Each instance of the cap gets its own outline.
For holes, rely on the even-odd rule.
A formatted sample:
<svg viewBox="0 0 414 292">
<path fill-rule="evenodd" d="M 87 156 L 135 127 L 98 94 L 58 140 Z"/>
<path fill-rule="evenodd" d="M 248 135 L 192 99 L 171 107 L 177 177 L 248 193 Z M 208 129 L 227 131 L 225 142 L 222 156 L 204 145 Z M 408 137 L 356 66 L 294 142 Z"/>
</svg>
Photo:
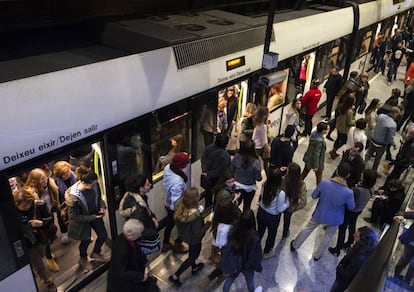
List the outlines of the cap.
<svg viewBox="0 0 414 292">
<path fill-rule="evenodd" d="M 175 154 L 172 161 L 172 164 L 176 167 L 181 169 L 186 167 L 189 162 L 189 156 L 187 153 L 183 152 L 179 152 Z"/>
</svg>

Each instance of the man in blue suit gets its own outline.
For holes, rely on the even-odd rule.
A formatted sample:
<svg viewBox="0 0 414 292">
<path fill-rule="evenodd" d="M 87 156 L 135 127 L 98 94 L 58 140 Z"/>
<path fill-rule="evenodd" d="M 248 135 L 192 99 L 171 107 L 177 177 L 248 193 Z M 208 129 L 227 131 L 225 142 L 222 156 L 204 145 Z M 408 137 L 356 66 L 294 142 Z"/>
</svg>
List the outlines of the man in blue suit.
<svg viewBox="0 0 414 292">
<path fill-rule="evenodd" d="M 310 220 L 304 228 L 291 243 L 291 251 L 294 251 L 302 245 L 303 243 L 309 236 L 319 225 L 324 226 L 317 237 L 316 249 L 313 254 L 314 261 L 318 261 L 322 254 L 328 247 L 339 225 L 343 224 L 345 208 L 349 210 L 354 210 L 355 204 L 352 190 L 347 187 L 347 179 L 350 175 L 351 169 L 350 165 L 346 163 L 341 163 L 337 169 L 335 177 L 329 180 L 322 180 L 312 194 L 313 199 L 319 199 L 319 200 Z"/>
</svg>

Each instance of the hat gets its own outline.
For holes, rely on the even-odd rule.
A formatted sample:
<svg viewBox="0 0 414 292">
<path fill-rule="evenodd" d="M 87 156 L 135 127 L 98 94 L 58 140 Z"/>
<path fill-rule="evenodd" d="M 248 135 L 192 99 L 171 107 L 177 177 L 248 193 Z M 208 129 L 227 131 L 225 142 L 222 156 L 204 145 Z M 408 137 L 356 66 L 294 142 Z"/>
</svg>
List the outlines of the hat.
<svg viewBox="0 0 414 292">
<path fill-rule="evenodd" d="M 175 154 L 173 158 L 172 163 L 174 166 L 181 169 L 186 167 L 189 162 L 189 157 L 187 153 L 183 152 L 179 152 Z"/>
</svg>

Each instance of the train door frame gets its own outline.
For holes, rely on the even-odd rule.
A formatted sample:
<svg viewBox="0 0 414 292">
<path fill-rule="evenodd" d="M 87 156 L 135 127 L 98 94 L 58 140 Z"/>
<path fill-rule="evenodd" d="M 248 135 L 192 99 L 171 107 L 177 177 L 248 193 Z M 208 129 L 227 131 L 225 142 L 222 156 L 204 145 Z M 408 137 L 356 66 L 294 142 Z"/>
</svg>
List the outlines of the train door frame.
<svg viewBox="0 0 414 292">
<path fill-rule="evenodd" d="M 29 251 L 24 242 L 24 238 L 20 228 L 16 228 L 20 224 L 18 221 L 13 198 L 7 175 L 3 170 L 0 174 L 0 193 L 2 194 L 0 197 L 0 232 L 3 245 L 1 249 L 2 269 L 7 269 L 7 271 L 3 271 L 0 280 L 0 290 L 5 291 L 17 290 L 20 291 L 37 291 L 38 287 L 35 280 L 35 276 L 30 264 L 28 253 Z M 28 280 L 31 275 L 31 281 L 21 281 L 16 279 L 24 279 Z M 8 248 L 4 248 L 7 244 Z"/>
<path fill-rule="evenodd" d="M 105 193 L 105 197 L 107 205 L 107 218 L 104 218 L 105 226 L 108 234 L 108 238 L 106 244 L 110 250 L 112 243 L 111 239 L 116 237 L 114 226 L 114 212 L 112 204 L 110 200 L 111 196 L 109 193 L 110 188 L 108 186 L 109 180 L 107 175 L 106 153 L 103 133 L 102 132 L 77 142 L 63 147 L 54 151 L 32 159 L 6 169 L 1 172 L 4 176 L 9 190 L 9 195 L 13 201 L 8 178 L 16 176 L 20 174 L 38 167 L 46 163 L 53 163 L 59 160 L 64 160 L 69 157 L 69 153 L 86 145 L 91 145 L 98 143 L 100 147 L 101 154 L 99 155 L 99 162 L 92 166 L 95 172 L 98 166 L 98 181 L 102 178 L 101 188 Z M 80 275 L 79 278 L 70 272 L 76 267 L 77 261 L 77 257 L 72 257 L 76 259 L 76 262 L 69 264 L 68 268 L 52 274 L 52 278 L 55 282 L 59 278 L 62 282 L 54 283 L 59 287 L 63 285 L 66 291 L 71 291 L 77 290 L 85 286 L 106 270 L 109 263 L 103 263 L 95 267 L 88 273 Z M 27 260 L 31 270 L 36 287 L 39 287 L 29 258 Z M 69 276 L 75 276 L 75 280 L 68 278 L 63 279 L 63 275 L 69 271 Z M 0 178 L 0 184 L 4 186 L 3 178 Z M 77 243 L 71 247 L 77 250 Z M 20 240 L 23 241 L 23 236 L 20 234 Z M 103 169 L 104 173 L 100 173 Z M 59 249 L 64 247 L 59 246 Z M 13 210 L 15 211 L 13 203 Z"/>
</svg>

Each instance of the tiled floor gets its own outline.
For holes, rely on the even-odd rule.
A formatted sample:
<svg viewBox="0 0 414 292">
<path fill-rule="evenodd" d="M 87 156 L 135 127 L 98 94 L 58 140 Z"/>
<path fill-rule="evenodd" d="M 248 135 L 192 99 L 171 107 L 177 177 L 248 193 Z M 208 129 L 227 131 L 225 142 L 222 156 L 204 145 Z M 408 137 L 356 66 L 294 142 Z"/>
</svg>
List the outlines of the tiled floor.
<svg viewBox="0 0 414 292">
<path fill-rule="evenodd" d="M 275 248 L 276 256 L 263 261 L 263 272 L 255 274 L 255 285 L 263 287 L 263 291 L 303 291 L 310 292 L 329 291 L 335 277 L 335 268 L 344 253 L 338 258 L 326 251 L 318 262 L 313 261 L 312 256 L 317 230 L 310 236 L 295 254 L 290 251 L 289 244 L 305 223 L 309 220 L 315 205 L 316 201 L 311 199 L 310 195 L 316 184 L 314 175 L 309 174 L 305 181 L 307 186 L 309 198 L 307 206 L 293 215 L 292 220 L 290 237 L 285 240 L 281 240 L 281 226 L 277 236 Z M 202 254 L 198 261 L 206 263 L 206 267 L 197 276 L 191 276 L 190 269 L 181 275 L 182 287 L 178 290 L 169 283 L 167 278 L 176 270 L 186 256 L 168 253 L 159 255 L 151 264 L 151 271 L 158 279 L 159 286 L 162 291 L 199 291 L 197 283 L 213 269 L 208 260 L 210 249 L 210 240 L 208 235 L 204 237 Z M 387 85 L 384 76 L 379 75 L 371 76 L 369 95 L 369 99 L 378 98 L 384 101 L 390 96 L 392 88 L 397 87 L 403 91 L 403 83 L 398 79 L 403 77 L 405 66 L 401 68 L 397 79 L 391 86 Z M 82 291 L 105 291 L 105 274 Z M 302 139 L 293 159 L 303 167 L 302 158 L 308 143 L 307 139 Z M 329 178 L 339 162 L 339 157 L 335 162 L 327 156 L 325 162 L 324 178 Z M 232 291 L 247 291 L 244 278 L 241 274 L 233 285 Z M 359 218 L 357 226 L 367 225 L 362 218 L 368 214 L 371 201 Z M 222 283 L 212 283 L 207 291 L 222 291 Z M 324 113 L 324 108 L 314 116 L 314 125 L 321 119 L 320 115 Z M 381 186 L 385 178 L 385 174 L 378 181 L 376 187 Z M 252 205 L 256 211 L 258 193 Z M 328 152 L 331 149 L 333 142 L 327 141 Z M 412 181 L 412 173 L 406 181 Z M 332 245 L 337 241 L 335 236 Z M 382 171 L 382 166 L 377 170 Z M 371 161 L 367 166 L 371 166 Z"/>
</svg>

